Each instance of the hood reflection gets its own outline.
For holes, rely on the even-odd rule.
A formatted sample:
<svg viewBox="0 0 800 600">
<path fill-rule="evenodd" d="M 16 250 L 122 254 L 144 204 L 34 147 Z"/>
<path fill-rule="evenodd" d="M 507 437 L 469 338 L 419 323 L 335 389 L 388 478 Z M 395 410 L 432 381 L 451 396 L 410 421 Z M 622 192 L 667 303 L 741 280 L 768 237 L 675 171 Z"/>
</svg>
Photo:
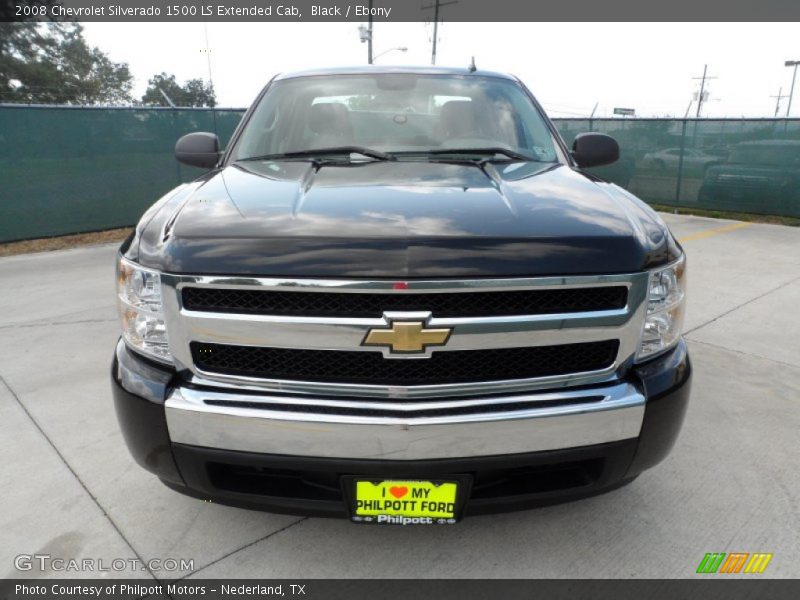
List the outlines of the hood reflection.
<svg viewBox="0 0 800 600">
<path fill-rule="evenodd" d="M 621 197 L 617 188 L 594 181 L 570 168 L 546 163 L 515 163 L 480 166 L 421 162 L 376 162 L 316 167 L 309 162 L 265 161 L 235 165 L 207 179 L 174 213 L 173 231 L 158 254 L 163 267 L 176 272 L 209 272 L 248 275 L 362 277 L 434 277 L 568 274 L 635 271 L 665 252 L 665 236 L 659 221 Z"/>
</svg>

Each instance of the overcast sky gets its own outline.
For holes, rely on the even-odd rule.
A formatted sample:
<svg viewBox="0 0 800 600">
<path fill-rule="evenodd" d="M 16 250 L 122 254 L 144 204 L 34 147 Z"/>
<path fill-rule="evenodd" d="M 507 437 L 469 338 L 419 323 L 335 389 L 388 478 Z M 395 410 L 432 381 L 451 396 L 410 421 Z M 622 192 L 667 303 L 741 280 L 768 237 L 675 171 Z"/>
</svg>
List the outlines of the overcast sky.
<svg viewBox="0 0 800 600">
<path fill-rule="evenodd" d="M 520 77 L 541 101 L 551 116 L 587 116 L 598 102 L 597 116 L 610 115 L 615 107 L 632 107 L 642 116 L 683 115 L 698 84 L 705 63 L 709 64 L 709 75 L 718 77 L 707 83 L 711 96 L 702 113 L 706 116 L 773 116 L 779 87 L 787 95 L 793 70 L 783 66 L 786 59 L 800 60 L 800 26 L 796 23 L 711 24 L 649 23 L 598 24 L 590 23 L 445 23 L 440 25 L 438 65 L 467 66 L 473 54 L 479 68 L 510 72 Z M 325 66 L 361 65 L 366 63 L 366 44 L 360 43 L 357 23 L 211 23 L 207 24 L 213 80 L 220 106 L 248 106 L 265 82 L 276 73 Z M 161 72 L 174 73 L 180 81 L 197 77 L 208 79 L 205 33 L 202 23 L 85 23 L 85 35 L 91 44 L 99 46 L 115 60 L 128 62 L 136 79 L 135 95 L 140 98 L 151 75 Z M 397 46 L 409 47 L 406 53 L 393 51 L 375 60 L 377 64 L 430 65 L 432 27 L 423 23 L 376 23 L 374 27 L 375 54 Z M 792 116 L 800 116 L 800 88 L 792 105 Z M 781 115 L 785 114 L 787 99 L 782 100 Z"/>
</svg>

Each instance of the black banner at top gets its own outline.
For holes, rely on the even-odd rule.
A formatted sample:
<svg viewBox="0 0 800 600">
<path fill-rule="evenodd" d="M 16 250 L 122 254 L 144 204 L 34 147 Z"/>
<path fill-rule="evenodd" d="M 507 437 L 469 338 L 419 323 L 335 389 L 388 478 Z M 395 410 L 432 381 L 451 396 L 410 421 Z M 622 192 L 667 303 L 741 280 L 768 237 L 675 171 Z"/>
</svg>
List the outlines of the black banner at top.
<svg viewBox="0 0 800 600">
<path fill-rule="evenodd" d="M 192 21 L 330 22 L 365 21 L 371 16 L 375 22 L 400 22 L 431 21 L 437 12 L 440 21 L 459 22 L 542 22 L 553 21 L 630 22 L 654 21 L 717 22 L 722 21 L 737 22 L 800 21 L 800 0 L 568 0 L 332 0 L 0 0 L 0 21 L 113 21 L 117 22 Z"/>
</svg>

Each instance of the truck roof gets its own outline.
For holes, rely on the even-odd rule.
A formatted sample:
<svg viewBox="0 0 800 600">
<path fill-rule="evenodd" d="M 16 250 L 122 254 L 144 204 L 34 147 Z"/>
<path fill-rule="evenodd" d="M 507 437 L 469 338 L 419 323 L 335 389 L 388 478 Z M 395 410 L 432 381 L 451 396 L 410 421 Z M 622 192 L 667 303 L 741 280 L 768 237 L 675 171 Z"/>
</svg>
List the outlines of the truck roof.
<svg viewBox="0 0 800 600">
<path fill-rule="evenodd" d="M 500 78 L 517 81 L 517 78 L 512 75 L 504 73 L 477 69 L 479 70 L 472 71 L 467 67 L 460 68 L 452 67 L 426 66 L 390 66 L 363 65 L 359 66 L 313 69 L 280 74 L 276 76 L 274 80 L 280 80 L 301 77 L 333 75 L 394 74 L 444 75 L 456 75 Z"/>
</svg>

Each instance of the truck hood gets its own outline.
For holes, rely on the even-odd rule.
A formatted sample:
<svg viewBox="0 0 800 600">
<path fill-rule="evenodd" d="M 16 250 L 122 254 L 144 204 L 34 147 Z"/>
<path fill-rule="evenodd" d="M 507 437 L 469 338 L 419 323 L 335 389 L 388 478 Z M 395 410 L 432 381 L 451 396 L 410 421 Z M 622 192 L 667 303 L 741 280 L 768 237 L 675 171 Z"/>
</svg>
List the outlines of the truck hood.
<svg viewBox="0 0 800 600">
<path fill-rule="evenodd" d="M 565 166 L 540 163 L 514 163 L 483 166 L 424 162 L 370 162 L 316 167 L 307 162 L 265 161 L 235 164 L 191 184 L 163 203 L 140 229 L 137 259 L 144 265 L 175 273 L 255 275 L 289 277 L 345 277 L 414 278 L 559 275 L 634 272 L 665 262 L 675 253 L 675 244 L 659 217 L 642 203 L 620 189 Z"/>
</svg>

